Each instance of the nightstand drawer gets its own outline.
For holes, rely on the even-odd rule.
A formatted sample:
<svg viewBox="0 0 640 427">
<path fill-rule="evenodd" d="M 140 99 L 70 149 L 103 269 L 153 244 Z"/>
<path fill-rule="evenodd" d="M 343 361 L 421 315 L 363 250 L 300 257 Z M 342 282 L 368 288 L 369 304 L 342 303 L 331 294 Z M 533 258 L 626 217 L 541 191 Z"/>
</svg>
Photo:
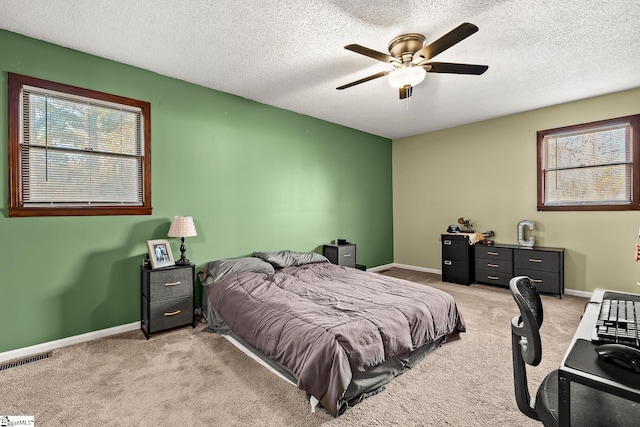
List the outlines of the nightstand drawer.
<svg viewBox="0 0 640 427">
<path fill-rule="evenodd" d="M 149 323 L 149 333 L 151 333 L 167 329 L 186 325 L 192 323 L 193 315 L 193 300 L 191 295 L 186 297 L 171 299 L 150 304 Z"/>
<path fill-rule="evenodd" d="M 514 269 L 518 270 L 522 269 L 557 273 L 560 272 L 560 254 L 557 252 L 551 252 L 531 250 L 522 249 L 514 252 Z"/>
<path fill-rule="evenodd" d="M 342 266 L 351 267 L 355 268 L 356 264 L 356 245 L 354 244 L 335 245 L 331 244 L 325 244 L 323 247 L 323 255 L 333 264 Z"/>
<path fill-rule="evenodd" d="M 191 295 L 193 291 L 192 276 L 192 270 L 189 268 L 173 268 L 175 269 L 151 271 L 150 276 L 150 294 L 149 296 L 151 303 L 168 299 L 182 297 Z"/>
</svg>

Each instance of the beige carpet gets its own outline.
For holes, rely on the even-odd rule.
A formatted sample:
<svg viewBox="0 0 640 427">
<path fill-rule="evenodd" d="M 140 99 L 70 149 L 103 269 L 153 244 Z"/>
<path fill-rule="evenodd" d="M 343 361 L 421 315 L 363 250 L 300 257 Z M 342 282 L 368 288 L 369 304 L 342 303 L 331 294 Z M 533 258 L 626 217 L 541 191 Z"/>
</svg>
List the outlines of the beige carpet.
<svg viewBox="0 0 640 427">
<path fill-rule="evenodd" d="M 182 329 L 155 335 L 148 341 L 138 331 L 55 350 L 51 358 L 0 371 L 0 415 L 35 415 L 36 425 L 88 426 L 93 425 L 135 426 L 179 425 L 198 426 L 533 426 L 540 425 L 520 414 L 513 398 L 510 331 L 510 320 L 518 311 L 507 289 L 476 284 L 465 286 L 440 282 L 440 275 L 395 269 L 383 273 L 434 286 L 455 296 L 469 330 L 431 354 L 416 367 L 387 385 L 386 390 L 364 401 L 336 419 L 321 410 L 311 415 L 305 393 L 282 380 L 242 353 L 222 337 L 202 331 L 202 327 Z M 549 371 L 558 367 L 580 318 L 586 299 L 569 296 L 561 298 L 543 296 L 545 320 L 542 330 L 544 357 L 540 366 L 529 371 L 532 391 Z"/>
</svg>

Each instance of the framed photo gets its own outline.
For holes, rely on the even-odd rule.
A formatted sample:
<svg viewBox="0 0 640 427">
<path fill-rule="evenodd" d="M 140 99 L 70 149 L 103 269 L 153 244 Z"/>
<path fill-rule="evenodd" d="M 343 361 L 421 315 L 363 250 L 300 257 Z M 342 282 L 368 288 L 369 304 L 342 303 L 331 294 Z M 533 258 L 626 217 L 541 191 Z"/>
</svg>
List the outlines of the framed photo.
<svg viewBox="0 0 640 427">
<path fill-rule="evenodd" d="M 148 240 L 147 243 L 148 251 L 152 269 L 167 267 L 175 265 L 174 259 L 172 253 L 168 240 L 164 239 L 158 239 L 156 240 Z"/>
</svg>

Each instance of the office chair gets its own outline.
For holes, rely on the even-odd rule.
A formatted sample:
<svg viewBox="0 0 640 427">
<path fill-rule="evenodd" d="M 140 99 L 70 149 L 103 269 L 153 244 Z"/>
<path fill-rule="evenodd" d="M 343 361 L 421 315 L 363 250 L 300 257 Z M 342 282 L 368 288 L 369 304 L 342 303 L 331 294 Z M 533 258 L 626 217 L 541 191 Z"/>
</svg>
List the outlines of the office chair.
<svg viewBox="0 0 640 427">
<path fill-rule="evenodd" d="M 516 402 L 520 411 L 529 417 L 542 422 L 544 426 L 558 426 L 558 370 L 551 371 L 544 379 L 537 390 L 535 401 L 531 402 L 527 378 L 526 365 L 538 366 L 542 358 L 542 348 L 539 330 L 543 322 L 543 306 L 535 284 L 527 276 L 520 276 L 510 279 L 509 288 L 520 311 L 511 321 L 513 370 Z M 578 426 L 610 426 L 617 425 L 628 426 L 637 425 L 638 419 L 636 405 L 612 395 L 584 386 L 572 387 L 571 398 L 571 424 Z"/>
<path fill-rule="evenodd" d="M 543 322 L 543 310 L 542 303 L 535 284 L 526 276 L 521 276 L 510 279 L 509 288 L 520 311 L 520 315 L 513 318 L 511 322 L 512 338 L 512 352 L 515 394 L 517 406 L 522 413 L 533 419 L 542 421 L 545 426 L 558 426 L 557 400 L 558 392 L 558 374 L 557 369 L 548 374 L 538 388 L 534 405 L 532 407 L 528 386 L 526 365 L 537 366 L 541 362 L 542 354 L 542 347 L 539 329 Z"/>
</svg>

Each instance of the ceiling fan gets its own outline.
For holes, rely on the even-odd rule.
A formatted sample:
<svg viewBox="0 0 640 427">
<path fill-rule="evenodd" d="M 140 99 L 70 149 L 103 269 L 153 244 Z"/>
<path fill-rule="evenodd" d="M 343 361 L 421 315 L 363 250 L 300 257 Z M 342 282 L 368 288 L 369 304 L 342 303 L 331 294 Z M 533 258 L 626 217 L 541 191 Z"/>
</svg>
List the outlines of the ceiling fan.
<svg viewBox="0 0 640 427">
<path fill-rule="evenodd" d="M 425 47 L 426 39 L 423 35 L 414 33 L 401 35 L 393 39 L 388 46 L 389 54 L 382 53 L 357 44 L 351 44 L 344 47 L 346 49 L 372 58 L 393 65 L 394 69 L 377 73 L 336 88 L 342 90 L 389 74 L 389 80 L 392 86 L 399 88 L 399 98 L 404 99 L 410 97 L 412 93 L 412 88 L 424 80 L 427 72 L 459 74 L 482 75 L 489 67 L 485 65 L 481 65 L 439 62 L 429 62 L 432 58 L 478 31 L 478 26 L 465 22 Z"/>
</svg>

